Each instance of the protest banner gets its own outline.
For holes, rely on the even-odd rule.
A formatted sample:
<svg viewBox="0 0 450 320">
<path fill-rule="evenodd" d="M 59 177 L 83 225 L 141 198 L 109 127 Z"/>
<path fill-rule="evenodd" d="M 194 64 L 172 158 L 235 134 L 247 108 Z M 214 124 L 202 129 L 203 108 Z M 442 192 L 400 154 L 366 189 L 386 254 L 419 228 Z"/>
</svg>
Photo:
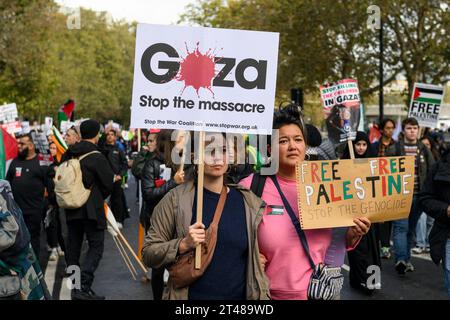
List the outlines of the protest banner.
<svg viewBox="0 0 450 320">
<path fill-rule="evenodd" d="M 13 104 L 8 104 L 0 106 L 0 123 L 6 124 L 7 123 L 16 122 L 18 117 L 18 113 L 16 103 L 11 103 Z"/>
<path fill-rule="evenodd" d="M 38 153 L 43 154 L 50 154 L 50 152 L 48 140 L 46 135 L 44 132 L 32 131 L 31 134 L 32 139 L 34 143 Z"/>
<path fill-rule="evenodd" d="M 415 83 L 412 97 L 408 114 L 408 117 L 412 117 L 416 119 L 421 127 L 437 128 L 441 106 L 444 95 L 444 88 L 441 86 L 418 83 Z"/>
<path fill-rule="evenodd" d="M 197 222 L 202 222 L 204 155 L 205 131 L 214 132 L 272 134 L 272 125 L 275 97 L 279 33 L 192 27 L 164 26 L 138 24 L 136 36 L 135 63 L 130 127 L 137 128 L 173 129 L 199 131 L 197 201 Z M 196 247 L 195 268 L 200 269 L 201 247 Z"/>
<path fill-rule="evenodd" d="M 65 120 L 60 122 L 60 130 L 62 134 L 65 134 L 69 128 L 70 129 L 72 126 L 76 125 L 76 122 L 66 121 Z"/>
<path fill-rule="evenodd" d="M 51 130 L 53 126 L 53 118 L 51 117 L 45 117 L 45 122 L 44 126 L 45 128 L 45 132 L 51 131 Z"/>
<path fill-rule="evenodd" d="M 310 161 L 298 163 L 296 168 L 300 218 L 302 229 L 312 229 L 354 226 L 353 218 L 365 216 L 373 223 L 401 219 L 409 216 L 414 189 L 414 156 L 403 156 L 403 157 L 375 158 L 348 160 Z"/>
<path fill-rule="evenodd" d="M 7 123 L 1 125 L 3 129 L 7 131 L 10 135 L 14 136 L 15 133 L 19 133 L 22 132 L 22 126 L 20 122 L 19 121 L 16 121 Z"/>
<path fill-rule="evenodd" d="M 131 127 L 147 129 L 151 128 L 222 132 L 271 134 L 275 95 L 279 33 L 192 27 L 164 26 L 138 24 L 136 39 L 135 63 L 131 117 Z"/>
<path fill-rule="evenodd" d="M 360 120 L 360 96 L 357 81 L 352 79 L 345 79 L 332 84 L 325 85 L 320 87 L 321 98 L 324 109 L 324 115 L 328 132 L 328 138 L 335 144 L 337 144 L 355 139 Z"/>
</svg>

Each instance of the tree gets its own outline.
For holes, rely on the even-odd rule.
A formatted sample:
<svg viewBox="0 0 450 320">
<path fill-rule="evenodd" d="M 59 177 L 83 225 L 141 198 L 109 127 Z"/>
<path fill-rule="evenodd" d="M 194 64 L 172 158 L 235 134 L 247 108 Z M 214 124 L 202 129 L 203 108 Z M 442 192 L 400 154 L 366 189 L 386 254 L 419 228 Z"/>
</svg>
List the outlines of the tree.
<svg viewBox="0 0 450 320">
<path fill-rule="evenodd" d="M 21 116 L 40 121 L 47 115 L 56 115 L 58 109 L 69 97 L 76 101 L 76 118 L 94 118 L 100 121 L 114 120 L 128 125 L 131 100 L 131 94 L 133 74 L 135 38 L 135 25 L 119 21 L 111 21 L 105 12 L 99 13 L 88 10 L 81 9 L 81 29 L 68 29 L 66 25 L 67 18 L 52 1 L 45 0 L 31 1 L 13 0 L 1 5 L 0 30 L 0 102 L 15 102 L 18 106 Z"/>
<path fill-rule="evenodd" d="M 406 76 L 410 85 L 418 80 L 427 82 L 440 83 L 448 81 L 449 67 L 449 27 L 448 1 L 428 1 L 424 0 L 406 1 L 371 1 L 365 0 L 357 1 L 271 0 L 231 0 L 227 1 L 213 0 L 201 0 L 188 7 L 181 21 L 204 26 L 280 32 L 279 62 L 277 88 L 277 100 L 288 100 L 290 87 L 302 87 L 306 93 L 306 102 L 315 107 L 305 108 L 307 112 L 321 112 L 318 102 L 319 96 L 318 89 L 320 84 L 350 77 L 358 80 L 360 91 L 363 99 L 367 99 L 379 89 L 379 31 L 369 29 L 367 25 L 368 16 L 367 9 L 371 4 L 377 4 L 381 9 L 385 30 L 385 52 L 383 83 L 388 84 L 402 74 Z M 314 119 L 318 116 L 308 115 Z"/>
</svg>

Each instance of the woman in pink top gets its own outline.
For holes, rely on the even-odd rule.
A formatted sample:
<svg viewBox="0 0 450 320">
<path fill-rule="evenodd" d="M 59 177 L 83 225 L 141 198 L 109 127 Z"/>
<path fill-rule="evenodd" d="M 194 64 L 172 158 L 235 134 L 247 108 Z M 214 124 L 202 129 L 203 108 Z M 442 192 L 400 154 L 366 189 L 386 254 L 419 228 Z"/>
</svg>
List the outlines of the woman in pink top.
<svg viewBox="0 0 450 320">
<path fill-rule="evenodd" d="M 261 258 L 265 264 L 265 270 L 270 282 L 270 290 L 272 299 L 285 300 L 302 300 L 307 299 L 307 289 L 312 274 L 312 270 L 305 252 L 302 246 L 298 235 L 278 191 L 271 179 L 266 179 L 263 191 L 262 198 L 267 204 L 262 221 L 258 230 L 258 240 L 260 248 Z M 298 161 L 304 160 L 306 147 L 306 133 L 298 110 L 296 106 L 291 105 L 275 113 L 274 118 L 274 129 L 279 129 L 279 168 L 276 177 L 287 200 L 298 218 L 296 175 L 295 167 Z M 311 256 L 315 264 L 324 263 L 327 250 L 330 246 L 332 237 L 332 229 L 316 229 L 314 230 L 305 230 Z M 354 219 L 355 226 L 348 229 L 345 240 L 347 249 L 352 248 L 357 244 L 362 235 L 366 234 L 370 227 L 370 222 L 366 217 Z M 253 176 L 249 177 L 241 181 L 241 185 L 250 188 Z"/>
</svg>

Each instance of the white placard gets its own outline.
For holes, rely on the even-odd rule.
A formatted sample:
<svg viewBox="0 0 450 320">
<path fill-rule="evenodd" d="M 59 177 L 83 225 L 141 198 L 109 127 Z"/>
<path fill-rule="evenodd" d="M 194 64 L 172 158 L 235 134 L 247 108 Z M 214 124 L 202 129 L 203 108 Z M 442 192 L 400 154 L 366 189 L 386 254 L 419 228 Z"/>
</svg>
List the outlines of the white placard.
<svg viewBox="0 0 450 320">
<path fill-rule="evenodd" d="M 275 97 L 279 33 L 193 27 L 166 26 L 142 24 L 138 24 L 136 40 L 135 63 L 131 119 L 131 128 L 146 128 L 175 129 L 217 132 L 250 133 L 271 134 Z"/>
<path fill-rule="evenodd" d="M 53 118 L 51 117 L 45 117 L 45 128 L 46 126 L 47 130 L 50 130 L 52 128 L 53 124 Z"/>
<path fill-rule="evenodd" d="M 438 123 L 440 111 L 444 94 L 444 87 L 435 85 L 425 84 L 419 83 L 415 83 L 408 114 L 408 117 L 413 117 L 417 119 L 420 126 L 425 127 L 434 128 L 438 128 Z"/>
<path fill-rule="evenodd" d="M 0 107 L 0 122 L 7 123 L 15 122 L 18 117 L 18 113 L 16 104 L 14 103 L 10 104 L 8 104 L 1 106 Z"/>
<path fill-rule="evenodd" d="M 61 133 L 64 134 L 66 133 L 68 129 L 69 129 L 73 126 L 77 124 L 75 122 L 67 121 L 61 121 L 60 126 Z"/>
<path fill-rule="evenodd" d="M 22 121 L 21 124 L 21 134 L 28 134 L 31 130 L 31 129 L 29 121 Z"/>
<path fill-rule="evenodd" d="M 14 136 L 15 133 L 20 133 L 23 131 L 22 128 L 21 124 L 19 121 L 16 121 L 7 123 L 1 125 L 3 129 L 5 129 L 10 135 Z"/>
</svg>

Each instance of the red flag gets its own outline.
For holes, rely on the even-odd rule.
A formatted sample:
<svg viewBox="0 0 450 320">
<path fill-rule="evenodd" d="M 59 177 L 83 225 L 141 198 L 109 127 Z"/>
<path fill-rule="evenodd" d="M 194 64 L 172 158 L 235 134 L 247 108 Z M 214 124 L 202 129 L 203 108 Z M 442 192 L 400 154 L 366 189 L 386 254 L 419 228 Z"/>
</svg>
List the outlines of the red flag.
<svg viewBox="0 0 450 320">
<path fill-rule="evenodd" d="M 18 154 L 18 148 L 16 139 L 8 133 L 5 129 L 1 128 L 2 132 L 3 141 L 3 145 L 5 156 L 5 160 L 8 161 L 8 160 L 16 158 Z"/>
<path fill-rule="evenodd" d="M 60 109 L 58 113 L 58 119 L 60 122 L 64 120 L 70 120 L 73 112 L 75 108 L 75 104 L 73 100 L 69 99 Z"/>
<path fill-rule="evenodd" d="M 369 137 L 370 144 L 380 140 L 381 136 L 381 133 L 378 128 L 375 125 L 370 128 Z"/>
</svg>

